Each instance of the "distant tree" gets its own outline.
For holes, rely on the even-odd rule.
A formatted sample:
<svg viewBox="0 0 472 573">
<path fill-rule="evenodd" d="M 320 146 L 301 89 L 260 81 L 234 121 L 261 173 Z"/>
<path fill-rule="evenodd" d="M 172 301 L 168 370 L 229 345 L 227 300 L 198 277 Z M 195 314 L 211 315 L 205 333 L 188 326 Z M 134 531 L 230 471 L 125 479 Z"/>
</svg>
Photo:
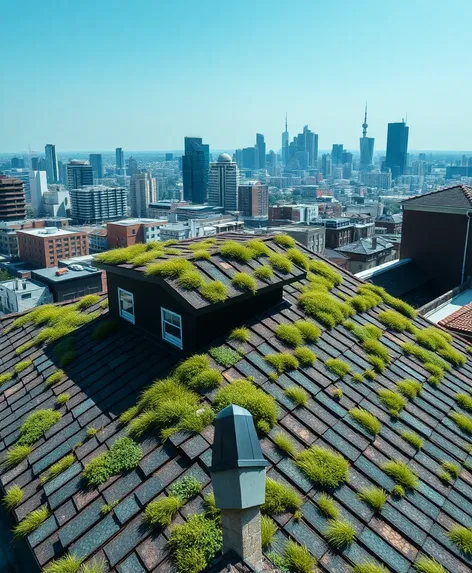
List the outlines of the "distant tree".
<svg viewBox="0 0 472 573">
<path fill-rule="evenodd" d="M 0 282 L 10 280 L 14 278 L 8 271 L 0 269 Z"/>
</svg>

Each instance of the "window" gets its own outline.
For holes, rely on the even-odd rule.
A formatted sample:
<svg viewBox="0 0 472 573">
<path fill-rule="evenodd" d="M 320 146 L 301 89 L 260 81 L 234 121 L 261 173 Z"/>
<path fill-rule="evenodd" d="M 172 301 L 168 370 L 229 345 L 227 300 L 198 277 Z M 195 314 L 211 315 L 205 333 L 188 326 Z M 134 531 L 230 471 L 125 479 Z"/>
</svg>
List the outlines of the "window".
<svg viewBox="0 0 472 573">
<path fill-rule="evenodd" d="M 31 299 L 32 296 L 31 293 L 25 293 L 27 294 L 22 294 L 21 297 L 22 300 L 29 299 Z"/>
<path fill-rule="evenodd" d="M 182 320 L 181 316 L 173 312 L 163 308 L 161 308 L 162 336 L 163 339 L 167 341 L 181 349 L 182 349 Z"/>
<path fill-rule="evenodd" d="M 133 324 L 135 323 L 134 298 L 133 294 L 118 287 L 119 310 L 120 316 Z"/>
</svg>

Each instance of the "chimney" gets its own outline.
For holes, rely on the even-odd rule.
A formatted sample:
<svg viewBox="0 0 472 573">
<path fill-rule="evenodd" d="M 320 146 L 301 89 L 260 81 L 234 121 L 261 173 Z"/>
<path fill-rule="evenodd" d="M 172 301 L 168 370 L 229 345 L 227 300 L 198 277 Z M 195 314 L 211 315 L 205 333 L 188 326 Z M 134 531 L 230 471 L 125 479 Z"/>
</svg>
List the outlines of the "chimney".
<svg viewBox="0 0 472 573">
<path fill-rule="evenodd" d="M 372 249 L 376 249 L 377 247 L 377 238 L 378 237 L 374 236 L 372 238 Z"/>
<path fill-rule="evenodd" d="M 223 534 L 223 553 L 233 551 L 243 560 L 253 567 L 256 571 L 262 568 L 263 564 L 261 533 L 261 519 L 260 506 L 265 502 L 265 486 L 267 461 L 263 457 L 252 416 L 247 410 L 235 405 L 230 405 L 223 409 L 215 419 L 215 431 L 212 452 L 212 481 L 216 506 L 221 509 Z"/>
</svg>

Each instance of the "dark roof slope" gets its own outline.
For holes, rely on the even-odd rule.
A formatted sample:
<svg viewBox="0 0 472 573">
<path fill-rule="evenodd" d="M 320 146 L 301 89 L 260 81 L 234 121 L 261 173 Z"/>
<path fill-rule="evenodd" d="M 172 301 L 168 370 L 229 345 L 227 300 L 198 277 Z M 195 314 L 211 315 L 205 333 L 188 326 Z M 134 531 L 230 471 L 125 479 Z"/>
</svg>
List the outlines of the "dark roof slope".
<svg viewBox="0 0 472 573">
<path fill-rule="evenodd" d="M 422 207 L 444 207 L 464 209 L 472 209 L 472 189 L 464 185 L 454 185 L 435 191 L 410 198 L 402 201 L 402 204 L 407 206 Z"/>
<path fill-rule="evenodd" d="M 371 238 L 362 238 L 357 241 L 347 244 L 341 247 L 336 248 L 336 251 L 344 253 L 353 254 L 369 255 L 381 252 L 389 248 L 393 248 L 393 244 L 390 242 L 378 236 Z"/>
<path fill-rule="evenodd" d="M 296 303 L 301 291 L 309 279 L 284 287 L 285 302 L 247 323 L 251 339 L 243 344 L 221 339 L 214 343 L 240 353 L 240 359 L 229 368 L 212 361 L 213 367 L 223 372 L 225 383 L 251 375 L 255 384 L 277 400 L 277 424 L 260 442 L 269 464 L 268 476 L 295 489 L 302 498 L 301 520 L 288 513 L 273 516 L 279 527 L 274 544 L 276 550 L 283 548 L 289 536 L 307 547 L 317 559 L 319 572 L 347 572 L 352 564 L 374 560 L 396 573 L 410 573 L 417 557 L 424 552 L 442 563 L 450 573 L 470 573 L 472 560 L 461 553 L 446 535 L 457 522 L 472 528 L 472 482 L 470 436 L 458 428 L 448 416 L 455 409 L 455 393 L 471 391 L 472 358 L 462 367 L 447 371 L 439 387 L 425 382 L 429 374 L 417 359 L 402 352 L 401 343 L 414 341 L 413 334 L 390 331 L 378 320 L 379 312 L 389 309 L 384 303 L 351 319 L 359 327 L 372 324 L 383 330 L 381 341 L 388 350 L 392 361 L 375 379 L 358 383 L 349 375 L 342 378 L 325 367 L 328 359 L 341 359 L 358 374 L 371 367 L 364 349 L 350 330 L 341 324 L 331 329 L 323 327 L 319 341 L 307 345 L 318 355 L 314 365 L 287 372 L 270 381 L 272 370 L 263 357 L 271 352 L 290 351 L 275 335 L 277 326 L 308 318 Z M 52 514 L 27 540 L 41 567 L 67 552 L 106 559 L 107 570 L 122 573 L 175 572 L 168 548 L 169 528 L 150 530 L 144 525 L 143 510 L 150 501 L 167 493 L 169 486 L 183 475 L 193 475 L 203 484 L 203 492 L 182 507 L 173 523 L 182 523 L 190 514 L 202 512 L 202 496 L 210 490 L 212 426 L 206 427 L 200 434 L 176 433 L 163 444 L 155 431 L 139 439 L 144 455 L 136 469 L 113 477 L 95 489 L 87 489 L 80 476 L 85 464 L 110 447 L 126 431 L 117 417 L 136 402 L 141 390 L 157 378 L 165 377 L 175 364 L 175 357 L 145 338 L 127 323 L 100 342 L 92 336 L 104 319 L 98 318 L 75 331 L 76 355 L 57 384 L 46 386 L 45 379 L 57 369 L 57 357 L 51 346 L 35 346 L 17 355 L 15 350 L 45 327 L 29 324 L 8 332 L 13 317 L 1 317 L 0 356 L 3 371 L 12 371 L 16 364 L 27 359 L 33 362 L 0 389 L 0 455 L 17 441 L 19 427 L 28 414 L 40 408 L 53 408 L 58 394 L 68 392 L 71 400 L 58 408 L 63 418 L 33 445 L 33 452 L 15 468 L 0 472 L 3 488 L 18 484 L 24 489 L 24 499 L 13 512 L 18 520 L 45 504 Z M 331 491 L 343 518 L 352 523 L 358 536 L 350 547 L 339 551 L 330 550 L 325 533 L 328 521 L 315 506 L 321 491 L 273 442 L 280 430 L 290 436 L 298 452 L 314 444 L 339 452 L 350 462 L 349 482 Z M 395 483 L 381 468 L 390 459 L 404 461 L 419 477 L 419 487 L 402 498 L 390 496 L 382 510 L 377 513 L 359 499 L 358 492 L 374 485 L 391 492 Z M 376 392 L 396 389 L 396 382 L 408 378 L 424 383 L 422 394 L 408 401 L 397 419 L 391 417 Z M 358 406 L 375 415 L 383 426 L 375 438 L 349 416 L 349 410 Z M 362 281 L 338 269 L 344 282 L 330 292 L 340 301 L 353 296 Z M 52 464 L 73 451 L 77 461 L 62 474 L 42 485 L 41 480 Z M 283 391 L 292 386 L 304 387 L 308 396 L 307 406 L 296 407 Z M 448 484 L 439 478 L 444 460 L 457 464 L 461 473 Z M 400 436 L 405 431 L 418 433 L 425 442 L 419 452 Z M 213 403 L 215 391 L 202 393 L 203 404 Z M 111 513 L 101 514 L 102 504 L 118 502 Z M 431 324 L 420 316 L 413 321 L 418 329 Z M 452 347 L 463 352 L 466 344 L 457 338 Z M 98 303 L 87 310 L 105 312 Z M 343 390 L 341 399 L 334 398 L 334 389 Z M 94 435 L 87 435 L 90 427 L 100 430 Z M 300 245 L 304 253 L 319 260 Z"/>
</svg>

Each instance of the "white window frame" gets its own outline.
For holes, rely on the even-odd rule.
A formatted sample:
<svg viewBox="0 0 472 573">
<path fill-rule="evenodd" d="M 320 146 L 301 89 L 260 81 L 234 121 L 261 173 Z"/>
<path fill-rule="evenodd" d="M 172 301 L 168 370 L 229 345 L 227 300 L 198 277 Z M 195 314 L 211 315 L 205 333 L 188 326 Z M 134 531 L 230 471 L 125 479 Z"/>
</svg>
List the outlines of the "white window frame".
<svg viewBox="0 0 472 573">
<path fill-rule="evenodd" d="M 133 293 L 119 287 L 118 288 L 118 295 L 119 313 L 122 318 L 135 325 L 135 308 L 134 297 Z M 133 304 L 133 313 L 123 310 L 121 302 L 121 295 L 123 294 L 131 296 Z"/>
<path fill-rule="evenodd" d="M 182 320 L 182 316 L 178 314 L 163 307 L 161 307 L 161 319 L 162 339 L 172 344 L 180 349 L 184 348 L 183 347 L 183 339 Z M 177 337 L 166 332 L 165 328 L 165 324 L 169 324 L 174 327 L 180 328 L 180 339 Z M 173 318 L 177 319 L 180 325 L 173 324 L 164 317 L 167 312 Z"/>
</svg>

